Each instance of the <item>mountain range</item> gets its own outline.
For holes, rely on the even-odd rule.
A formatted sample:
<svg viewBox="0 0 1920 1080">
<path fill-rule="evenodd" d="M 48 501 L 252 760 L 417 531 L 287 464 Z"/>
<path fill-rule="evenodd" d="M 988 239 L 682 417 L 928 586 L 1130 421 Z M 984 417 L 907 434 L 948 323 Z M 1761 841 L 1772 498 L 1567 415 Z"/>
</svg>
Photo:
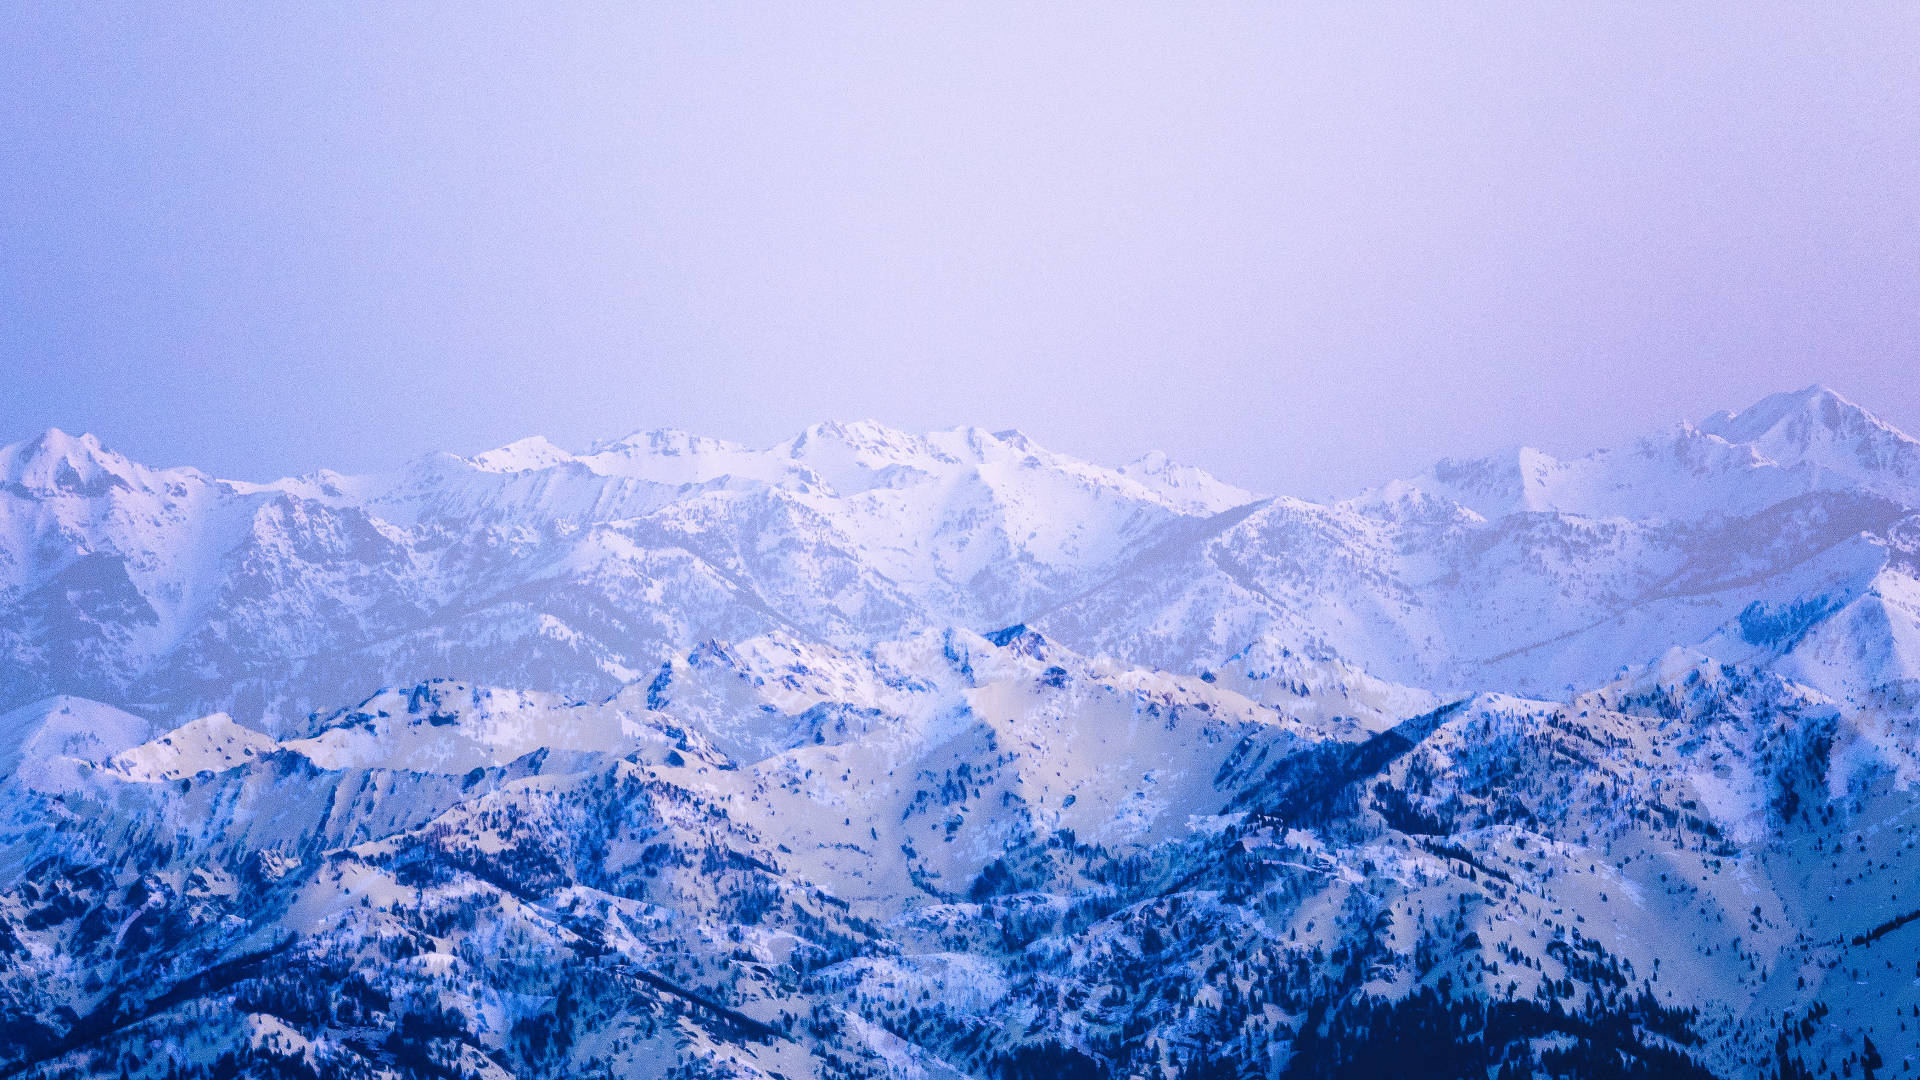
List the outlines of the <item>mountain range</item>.
<svg viewBox="0 0 1920 1080">
<path fill-rule="evenodd" d="M 381 477 L 320 473 L 261 485 L 136 464 L 89 437 L 53 432 L 0 450 L 0 1076 L 1055 1077 L 1905 1075 L 1920 1055 L 1920 744 L 1920 442 L 1817 386 L 1564 461 L 1531 449 L 1454 461 L 1336 502 L 1257 495 L 1156 454 L 1114 469 L 1049 452 L 1016 431 L 897 432 L 873 423 L 827 423 L 763 450 L 662 430 L 572 453 L 534 438 L 471 457 L 434 454 Z"/>
</svg>

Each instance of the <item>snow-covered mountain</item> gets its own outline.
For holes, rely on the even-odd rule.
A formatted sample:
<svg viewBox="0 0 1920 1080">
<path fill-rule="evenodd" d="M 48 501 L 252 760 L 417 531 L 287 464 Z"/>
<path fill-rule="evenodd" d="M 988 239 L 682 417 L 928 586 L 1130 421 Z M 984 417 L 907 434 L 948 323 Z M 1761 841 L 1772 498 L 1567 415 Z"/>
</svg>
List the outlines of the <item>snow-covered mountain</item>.
<svg viewBox="0 0 1920 1080">
<path fill-rule="evenodd" d="M 1394 681 L 1460 692 L 1488 686 L 1564 694 L 1677 645 L 1741 639 L 1746 649 L 1794 650 L 1820 624 L 1837 628 L 1795 670 L 1829 693 L 1869 696 L 1914 677 L 1912 586 L 1920 486 L 1920 445 L 1830 392 L 1814 388 L 1566 463 L 1532 451 L 1436 468 L 1333 506 L 1254 496 L 1156 455 L 1115 470 L 1041 450 L 1019 434 L 962 429 L 912 437 L 871 424 L 825 424 L 763 451 L 667 431 L 639 435 L 574 456 L 536 438 L 466 459 L 435 455 L 388 477 L 315 476 L 263 485 L 214 480 L 192 469 L 153 470 L 57 430 L 0 453 L 0 706 L 70 692 L 169 720 L 223 710 L 271 730 L 384 685 L 432 676 L 603 697 L 700 641 L 782 632 L 842 647 L 926 629 L 1033 624 L 1069 646 L 1175 671 L 1200 672 L 1257 644 L 1341 660 Z"/>
<path fill-rule="evenodd" d="M 1715 653 L 1759 663 L 1783 657 L 1796 676 L 1850 701 L 1911 692 L 1920 673 L 1920 610 L 1913 602 L 1920 531 L 1920 445 L 1827 390 L 1815 388 L 1564 463 L 1531 449 L 1471 462 L 1445 461 L 1426 473 L 1330 506 L 1280 498 L 1212 518 L 1220 527 L 1192 542 L 1158 549 L 1103 586 L 1030 619 L 1064 641 L 1162 667 L 1189 669 L 1216 662 L 1253 642 L 1347 660 L 1383 678 L 1459 693 L 1490 687 L 1558 695 L 1596 684 L 1673 646 L 1714 643 Z"/>
<path fill-rule="evenodd" d="M 871 424 L 825 424 L 763 451 L 666 431 L 640 435 L 575 456 L 533 439 L 473 457 L 431 456 L 390 477 L 346 477 L 330 473 L 262 485 L 215 480 L 191 469 L 155 470 L 132 463 L 94 440 L 53 431 L 0 453 L 0 704 L 15 705 L 64 691 L 132 705 L 140 712 L 171 717 L 221 709 L 275 724 L 389 683 L 430 675 L 604 696 L 696 641 L 785 630 L 841 645 L 932 626 L 998 627 L 1107 577 L 1133 551 L 1179 526 L 1249 501 L 1247 493 L 1156 457 L 1112 471 L 1038 449 L 1018 433 L 965 429 L 911 437 Z"/>
<path fill-rule="evenodd" d="M 824 424 L 765 450 L 659 431 L 572 453 L 535 438 L 466 459 L 435 455 L 381 478 L 327 474 L 256 485 L 146 467 L 59 431 L 0 451 L 0 721 L 0 1075 L 880 1077 L 1650 1076 L 1903 1075 L 1920 1059 L 1920 743 L 1920 443 L 1817 387 L 1564 462 L 1529 449 L 1435 468 L 1334 504 L 1253 495 L 1157 455 L 1111 470 L 974 428 L 912 436 L 871 424 Z"/>
</svg>

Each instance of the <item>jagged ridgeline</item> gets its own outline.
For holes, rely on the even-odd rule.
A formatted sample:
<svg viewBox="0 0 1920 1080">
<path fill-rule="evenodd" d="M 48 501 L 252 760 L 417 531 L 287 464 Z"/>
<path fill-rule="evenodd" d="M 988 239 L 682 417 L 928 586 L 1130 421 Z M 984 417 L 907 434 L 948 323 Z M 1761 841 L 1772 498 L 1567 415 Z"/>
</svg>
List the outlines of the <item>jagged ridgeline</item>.
<svg viewBox="0 0 1920 1080">
<path fill-rule="evenodd" d="M 1834 394 L 1814 388 L 1568 462 L 1527 451 L 1436 468 L 1334 505 L 1255 496 L 1156 456 L 1116 470 L 1070 460 L 1008 431 L 905 435 L 870 424 L 823 425 L 765 451 L 661 432 L 571 454 L 536 439 L 469 459 L 435 456 L 388 477 L 320 476 L 256 485 L 146 467 L 58 431 L 0 451 L 0 949 L 0 1077 L 266 1077 L 1895 1077 L 1920 1060 L 1920 445 Z"/>
</svg>

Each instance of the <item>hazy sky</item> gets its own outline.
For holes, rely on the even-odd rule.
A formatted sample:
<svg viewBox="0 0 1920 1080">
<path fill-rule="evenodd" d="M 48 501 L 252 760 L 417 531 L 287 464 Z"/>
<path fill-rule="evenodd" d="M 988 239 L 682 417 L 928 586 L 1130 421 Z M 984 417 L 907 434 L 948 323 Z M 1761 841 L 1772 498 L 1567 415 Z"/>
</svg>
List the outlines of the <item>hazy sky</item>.
<svg viewBox="0 0 1920 1080">
<path fill-rule="evenodd" d="M 1920 4 L 1250 5 L 621 4 L 559 17 L 536 6 L 139 3 L 16 4 L 0 22 L 0 443 L 55 426 L 92 431 L 135 458 L 253 479 L 328 466 L 371 470 L 433 448 L 472 452 L 538 431 L 572 447 L 660 425 L 767 443 L 820 419 L 872 417 L 899 427 L 1019 427 L 1054 448 L 1114 463 L 1158 447 L 1254 488 L 1319 495 L 1419 468 L 1435 457 L 1524 442 L 1568 452 L 1819 380 L 1920 433 Z"/>
</svg>

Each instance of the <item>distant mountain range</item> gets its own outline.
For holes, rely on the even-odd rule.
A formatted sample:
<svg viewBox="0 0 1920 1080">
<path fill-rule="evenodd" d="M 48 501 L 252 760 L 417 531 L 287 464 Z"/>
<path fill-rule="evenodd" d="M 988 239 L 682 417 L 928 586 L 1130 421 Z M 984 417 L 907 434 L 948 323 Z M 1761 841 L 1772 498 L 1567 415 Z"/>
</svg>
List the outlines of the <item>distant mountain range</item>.
<svg viewBox="0 0 1920 1080">
<path fill-rule="evenodd" d="M 1818 386 L 1563 462 L 1531 449 L 1457 462 L 1330 504 L 1254 494 L 1156 455 L 1113 469 L 1048 452 L 1017 432 L 900 433 L 872 423 L 822 424 L 765 450 L 656 431 L 573 454 L 534 438 L 469 458 L 435 454 L 388 476 L 316 475 L 259 485 L 146 466 L 59 430 L 0 451 L 0 1076 L 1057 1077 L 1906 1075 L 1920 1048 L 1920 630 L 1920 443 Z"/>
</svg>

